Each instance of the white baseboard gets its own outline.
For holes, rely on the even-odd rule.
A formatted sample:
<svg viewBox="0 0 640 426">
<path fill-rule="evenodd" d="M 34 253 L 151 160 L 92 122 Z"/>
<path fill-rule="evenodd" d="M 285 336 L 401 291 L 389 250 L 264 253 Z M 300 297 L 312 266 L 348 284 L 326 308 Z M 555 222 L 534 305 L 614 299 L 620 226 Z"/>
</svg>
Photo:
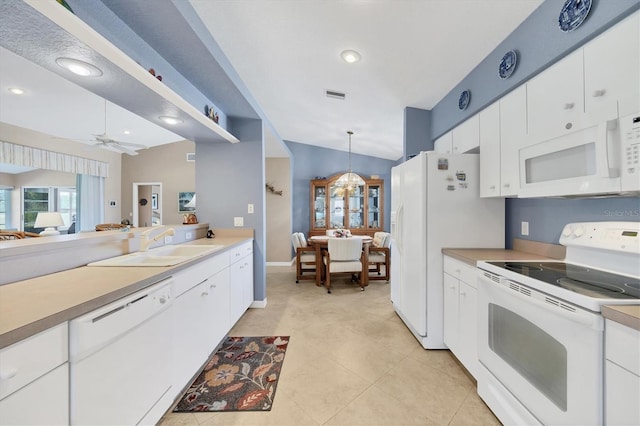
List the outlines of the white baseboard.
<svg viewBox="0 0 640 426">
<path fill-rule="evenodd" d="M 266 308 L 267 304 L 267 299 L 265 296 L 265 299 L 256 301 L 255 300 L 251 303 L 250 308 L 258 308 L 262 309 Z"/>
</svg>

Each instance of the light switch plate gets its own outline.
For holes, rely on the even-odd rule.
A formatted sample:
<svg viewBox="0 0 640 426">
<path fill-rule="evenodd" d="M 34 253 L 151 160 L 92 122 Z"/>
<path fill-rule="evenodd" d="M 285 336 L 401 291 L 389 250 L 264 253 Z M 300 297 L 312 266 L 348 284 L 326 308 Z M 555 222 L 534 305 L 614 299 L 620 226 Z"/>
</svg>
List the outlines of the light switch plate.
<svg viewBox="0 0 640 426">
<path fill-rule="evenodd" d="M 192 232 L 186 232 L 185 235 L 185 239 L 187 240 L 191 240 L 192 238 Z"/>
<path fill-rule="evenodd" d="M 165 236 L 164 239 L 164 244 L 172 244 L 173 240 L 173 237 L 169 235 L 170 236 Z"/>
<path fill-rule="evenodd" d="M 243 225 L 243 217 L 234 217 L 234 226 L 237 227 L 242 227 Z"/>
<path fill-rule="evenodd" d="M 530 235 L 529 234 L 529 223 L 524 221 L 522 222 L 521 223 L 521 235 L 526 236 Z"/>
<path fill-rule="evenodd" d="M 248 212 L 249 214 L 253 214 L 254 212 L 254 205 L 252 204 L 248 204 Z"/>
</svg>

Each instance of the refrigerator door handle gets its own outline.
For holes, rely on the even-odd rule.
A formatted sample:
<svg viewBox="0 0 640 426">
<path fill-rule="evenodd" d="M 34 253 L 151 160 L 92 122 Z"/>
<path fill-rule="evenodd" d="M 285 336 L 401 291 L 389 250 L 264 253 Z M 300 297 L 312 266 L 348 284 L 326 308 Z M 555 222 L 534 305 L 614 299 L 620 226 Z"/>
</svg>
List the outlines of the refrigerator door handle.
<svg viewBox="0 0 640 426">
<path fill-rule="evenodd" d="M 397 211 L 396 224 L 396 235 L 395 239 L 397 244 L 398 251 L 402 256 L 403 248 L 403 219 L 404 207 L 401 203 Z"/>
</svg>

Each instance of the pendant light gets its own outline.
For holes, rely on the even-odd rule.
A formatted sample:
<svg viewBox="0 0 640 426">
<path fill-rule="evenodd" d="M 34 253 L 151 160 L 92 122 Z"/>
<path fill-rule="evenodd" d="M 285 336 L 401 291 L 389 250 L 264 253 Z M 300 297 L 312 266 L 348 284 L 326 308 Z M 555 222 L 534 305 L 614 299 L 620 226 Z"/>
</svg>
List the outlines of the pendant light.
<svg viewBox="0 0 640 426">
<path fill-rule="evenodd" d="M 349 167 L 348 172 L 342 175 L 336 182 L 336 186 L 337 186 L 351 190 L 355 189 L 356 187 L 365 185 L 364 180 L 357 174 L 352 172 L 351 163 L 351 137 L 354 133 L 350 130 L 346 132 L 349 136 Z"/>
</svg>

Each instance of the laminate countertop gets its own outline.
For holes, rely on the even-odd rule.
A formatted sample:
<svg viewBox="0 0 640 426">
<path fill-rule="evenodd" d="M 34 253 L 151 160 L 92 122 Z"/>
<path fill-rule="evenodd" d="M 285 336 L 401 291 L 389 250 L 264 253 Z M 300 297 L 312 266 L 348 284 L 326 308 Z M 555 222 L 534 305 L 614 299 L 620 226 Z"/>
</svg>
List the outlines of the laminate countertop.
<svg viewBox="0 0 640 426">
<path fill-rule="evenodd" d="M 36 334 L 49 328 L 82 315 L 153 284 L 170 276 L 177 271 L 192 265 L 208 257 L 212 257 L 254 238 L 243 236 L 217 237 L 213 239 L 199 239 L 184 244 L 187 245 L 224 245 L 222 249 L 177 265 L 164 267 L 81 267 L 8 284 L 0 286 L 0 349 Z"/>
<path fill-rule="evenodd" d="M 634 329 L 640 331 L 640 304 L 636 305 L 604 305 L 601 312 L 604 318 L 609 319 Z"/>
</svg>

